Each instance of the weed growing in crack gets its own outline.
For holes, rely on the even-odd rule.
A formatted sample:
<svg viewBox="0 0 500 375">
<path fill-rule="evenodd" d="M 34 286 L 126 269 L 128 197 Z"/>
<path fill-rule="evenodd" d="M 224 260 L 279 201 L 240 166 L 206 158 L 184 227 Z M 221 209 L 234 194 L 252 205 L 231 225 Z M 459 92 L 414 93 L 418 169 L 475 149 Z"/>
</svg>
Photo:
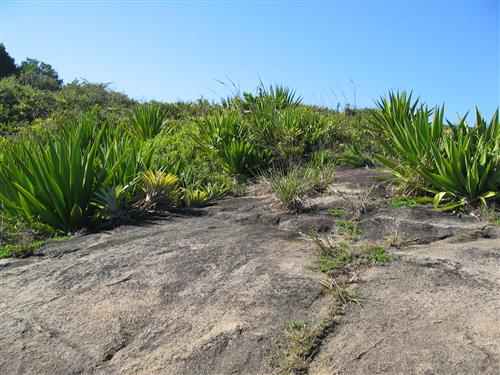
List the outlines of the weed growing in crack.
<svg viewBox="0 0 500 375">
<path fill-rule="evenodd" d="M 321 282 L 323 287 L 327 292 L 332 294 L 343 306 L 345 306 L 352 302 L 356 303 L 358 305 L 363 308 L 362 302 L 368 300 L 354 294 L 348 290 L 346 281 L 342 279 L 339 281 L 333 278 L 330 278 Z"/>
<path fill-rule="evenodd" d="M 321 346 L 326 338 L 333 330 L 343 312 L 345 305 L 340 302 L 341 301 L 337 299 L 329 314 L 326 318 L 315 324 L 301 321 L 297 322 L 296 321 L 288 322 L 284 328 L 284 336 L 278 343 L 268 358 L 268 363 L 271 369 L 271 374 L 278 375 L 307 374 L 309 365 L 320 351 Z"/>
<path fill-rule="evenodd" d="M 355 222 L 347 220 L 338 220 L 337 222 L 336 220 L 336 225 L 340 228 L 341 228 L 344 233 L 351 237 L 356 237 L 362 234 L 362 231 L 360 230 Z"/>
<path fill-rule="evenodd" d="M 372 185 L 368 188 L 362 189 L 360 187 L 359 191 L 353 194 L 348 194 L 339 190 L 335 191 L 345 202 L 349 210 L 354 216 L 354 217 L 358 217 L 362 214 L 367 212 L 368 207 L 368 203 L 374 199 L 375 194 L 375 190 L 377 187 L 377 185 Z"/>
<path fill-rule="evenodd" d="M 311 325 L 305 322 L 297 322 L 293 321 L 286 324 L 284 337 L 271 354 L 269 358 L 269 364 L 273 370 L 272 374 L 291 374 L 302 373 L 307 370 L 308 364 L 308 358 L 317 336 L 316 331 Z"/>
<path fill-rule="evenodd" d="M 455 233 L 451 236 L 451 241 L 454 242 L 465 242 L 475 240 L 482 237 L 484 235 L 481 231 L 475 230 L 466 230 L 462 231 L 459 231 Z"/>
<path fill-rule="evenodd" d="M 372 243 L 357 245 L 351 244 L 344 242 L 333 242 L 327 234 L 320 234 L 314 231 L 310 231 L 302 235 L 303 237 L 313 243 L 317 252 L 317 259 L 313 269 L 331 276 L 350 275 L 354 270 L 363 266 L 389 262 L 391 258 L 384 247 Z"/>
<path fill-rule="evenodd" d="M 399 233 L 399 228 L 397 228 L 395 232 L 386 239 L 386 245 L 389 247 L 393 247 L 399 249 L 412 243 L 418 242 L 418 238 L 414 237 L 408 237 L 403 234 Z"/>
<path fill-rule="evenodd" d="M 354 294 L 349 286 L 357 280 L 357 271 L 363 267 L 377 263 L 386 263 L 392 259 L 383 247 L 373 244 L 354 245 L 344 242 L 334 242 L 327 234 L 309 231 L 301 235 L 307 240 L 312 242 L 317 252 L 317 261 L 312 268 L 328 276 L 320 283 L 324 292 L 333 297 L 333 305 L 328 316 L 316 324 L 304 322 L 289 322 L 285 328 L 284 336 L 271 353 L 269 360 L 272 374 L 307 374 L 309 365 L 318 353 L 324 340 L 333 330 L 348 303 L 355 303 L 362 307 L 362 303 L 367 300 Z"/>
</svg>

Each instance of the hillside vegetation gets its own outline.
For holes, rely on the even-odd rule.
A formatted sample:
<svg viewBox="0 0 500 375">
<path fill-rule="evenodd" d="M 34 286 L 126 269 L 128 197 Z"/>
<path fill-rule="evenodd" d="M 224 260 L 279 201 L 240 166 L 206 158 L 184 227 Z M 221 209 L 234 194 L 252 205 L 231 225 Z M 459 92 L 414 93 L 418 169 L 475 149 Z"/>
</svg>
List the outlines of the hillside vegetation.
<svg viewBox="0 0 500 375">
<path fill-rule="evenodd" d="M 3 49 L 3 57 L 0 87 L 0 207 L 0 256 L 29 255 L 33 242 L 90 228 L 118 225 L 157 212 L 200 207 L 227 196 L 243 194 L 246 183 L 261 180 L 276 193 L 284 209 L 299 211 L 306 208 L 304 201 L 309 196 L 320 193 L 331 183 L 333 165 L 344 164 L 356 167 L 383 165 L 392 171 L 397 194 L 419 199 L 422 203 L 433 201 L 436 208 L 470 210 L 481 205 L 493 207 L 500 188 L 500 129 L 498 111 L 488 123 L 477 110 L 475 126 L 470 127 L 462 118 L 458 124 L 445 123 L 442 109 L 431 110 L 405 93 L 393 93 L 379 101 L 377 109 L 339 111 L 304 104 L 296 91 L 282 85 L 259 86 L 254 93 L 246 92 L 234 95 L 217 104 L 202 100 L 190 103 L 138 103 L 125 95 L 109 90 L 106 85 L 75 81 L 64 85 L 50 65 L 30 59 L 12 68 Z"/>
</svg>

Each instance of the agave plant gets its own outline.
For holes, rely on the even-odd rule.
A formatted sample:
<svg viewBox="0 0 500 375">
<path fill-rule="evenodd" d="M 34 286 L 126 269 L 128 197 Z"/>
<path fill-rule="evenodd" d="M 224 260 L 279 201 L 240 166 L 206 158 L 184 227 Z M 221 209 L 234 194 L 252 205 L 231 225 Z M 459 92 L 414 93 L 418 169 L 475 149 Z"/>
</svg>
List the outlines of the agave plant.
<svg viewBox="0 0 500 375">
<path fill-rule="evenodd" d="M 105 128 L 101 129 L 86 147 L 81 142 L 87 138 L 83 134 L 86 130 L 86 126 L 78 126 L 66 134 L 55 139 L 45 147 L 31 142 L 15 143 L 6 147 L 0 169 L 0 201 L 4 211 L 11 216 L 22 216 L 31 221 L 40 221 L 57 229 L 72 230 L 79 228 L 88 222 L 91 208 L 90 204 L 96 184 L 98 172 L 95 167 L 100 144 Z"/>
<path fill-rule="evenodd" d="M 35 141 L 14 142 L 3 147 L 0 159 L 0 204 L 3 212 L 12 217 L 20 216 L 31 222 L 40 222 L 60 231 L 73 231 L 90 223 L 97 212 L 100 219 L 111 217 L 119 198 L 125 200 L 124 204 L 130 204 L 135 192 L 136 186 L 130 184 L 140 172 L 150 168 L 152 151 L 143 149 L 139 141 L 130 137 L 121 127 L 112 127 L 108 124 L 100 121 L 96 111 L 92 111 L 79 117 L 62 128 L 58 135 L 46 144 L 40 144 Z M 116 202 L 111 199 L 114 193 Z"/>
<path fill-rule="evenodd" d="M 221 144 L 225 144 L 234 139 L 239 139 L 244 138 L 247 134 L 247 129 L 235 111 L 219 111 L 213 115 L 204 118 L 200 121 L 198 129 L 199 133 L 196 138 L 196 141 L 204 148 L 217 149 Z"/>
<path fill-rule="evenodd" d="M 103 188 L 108 189 L 109 187 L 126 186 L 137 177 L 140 172 L 147 170 L 151 168 L 154 148 L 150 147 L 145 147 L 139 139 L 130 137 L 126 132 L 126 129 L 120 126 L 108 126 L 99 148 L 98 159 L 101 173 L 100 178 Z M 102 166 L 108 166 L 103 169 Z"/>
<path fill-rule="evenodd" d="M 381 143 L 387 155 L 379 155 L 378 159 L 391 169 L 398 180 L 416 191 L 422 191 L 434 194 L 436 207 L 445 199 L 454 201 L 442 207 L 446 209 L 452 209 L 467 203 L 473 203 L 478 200 L 485 204 L 487 199 L 498 196 L 500 188 L 500 128 L 497 110 L 488 124 L 476 108 L 476 124 L 472 127 L 468 126 L 465 118 L 460 118 L 457 125 L 450 123 L 444 124 L 444 107 L 431 110 L 417 100 L 413 101 L 410 94 L 402 93 L 391 93 L 388 98 L 382 98 L 377 104 L 379 110 L 374 115 L 372 123 L 373 128 L 381 137 Z"/>
<path fill-rule="evenodd" d="M 166 111 L 160 106 L 156 104 L 145 104 L 137 107 L 134 111 L 130 119 L 130 131 L 132 135 L 142 141 L 153 138 L 162 131 L 169 131 L 172 129 L 168 125 L 168 112 Z"/>
</svg>

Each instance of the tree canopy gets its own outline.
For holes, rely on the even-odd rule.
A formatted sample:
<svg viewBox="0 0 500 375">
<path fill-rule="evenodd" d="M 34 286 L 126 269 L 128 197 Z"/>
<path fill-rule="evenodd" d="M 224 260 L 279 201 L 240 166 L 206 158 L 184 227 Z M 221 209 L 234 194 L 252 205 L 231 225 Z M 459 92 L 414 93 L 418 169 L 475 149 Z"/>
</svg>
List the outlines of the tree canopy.
<svg viewBox="0 0 500 375">
<path fill-rule="evenodd" d="M 13 58 L 7 52 L 3 43 L 0 43 L 0 78 L 7 77 L 7 76 L 14 75 L 17 71 L 17 67 Z"/>
<path fill-rule="evenodd" d="M 48 90 L 52 91 L 60 89 L 63 83 L 55 70 L 51 65 L 32 58 L 28 58 L 22 62 L 19 68 L 19 79 L 20 83 L 29 85 L 42 90 Z"/>
</svg>

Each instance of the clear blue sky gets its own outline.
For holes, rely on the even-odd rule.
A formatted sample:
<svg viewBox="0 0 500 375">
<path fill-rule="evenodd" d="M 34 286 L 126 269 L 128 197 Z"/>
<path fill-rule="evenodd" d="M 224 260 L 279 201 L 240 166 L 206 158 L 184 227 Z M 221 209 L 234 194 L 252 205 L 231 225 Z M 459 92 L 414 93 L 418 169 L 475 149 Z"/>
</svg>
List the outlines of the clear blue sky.
<svg viewBox="0 0 500 375">
<path fill-rule="evenodd" d="M 351 78 L 356 84 L 356 103 L 358 107 L 372 106 L 374 99 L 391 89 L 412 89 L 430 104 L 446 103 L 448 115 L 453 117 L 457 111 L 462 113 L 477 105 L 489 116 L 499 104 L 500 76 L 499 1 L 478 0 L 464 1 L 235 1 L 91 1 L 34 1 L 2 0 L 2 39 L 8 50 L 18 63 L 26 57 L 33 57 L 52 64 L 66 82 L 78 77 L 97 82 L 112 82 L 111 87 L 138 99 L 189 100 L 203 96 L 212 100 L 219 97 L 211 91 L 226 95 L 225 89 L 214 80 L 232 78 L 243 90 L 254 90 L 260 77 L 265 83 L 281 82 L 294 87 L 303 95 L 306 102 L 334 106 L 337 101 L 354 103 Z"/>
</svg>

